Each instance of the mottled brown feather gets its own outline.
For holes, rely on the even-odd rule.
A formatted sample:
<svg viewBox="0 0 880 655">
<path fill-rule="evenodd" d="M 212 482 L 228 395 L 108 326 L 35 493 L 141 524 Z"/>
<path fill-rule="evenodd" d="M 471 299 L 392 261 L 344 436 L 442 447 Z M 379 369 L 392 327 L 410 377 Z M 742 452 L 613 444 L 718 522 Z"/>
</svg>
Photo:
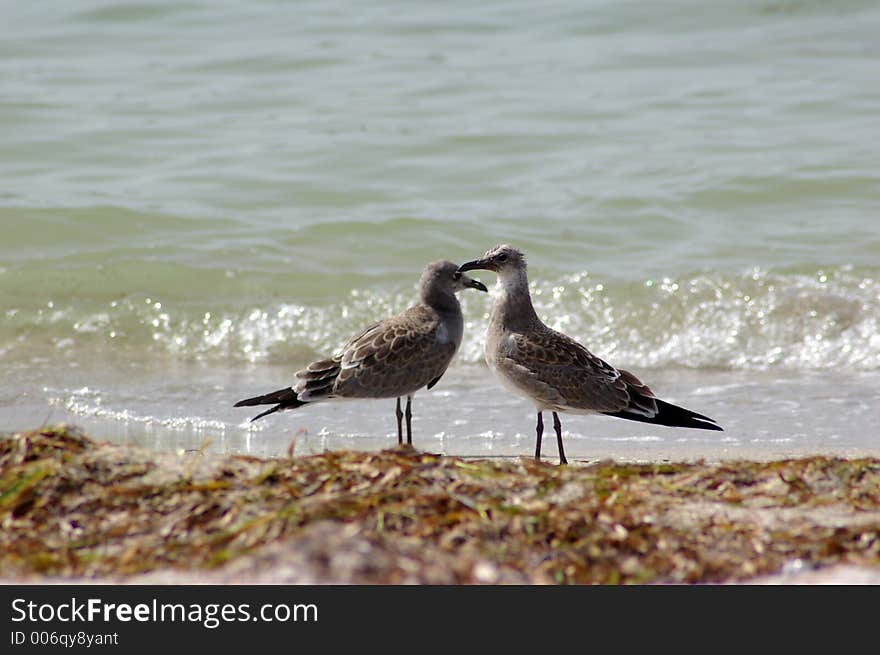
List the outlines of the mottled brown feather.
<svg viewBox="0 0 880 655">
<path fill-rule="evenodd" d="M 304 400 L 315 400 L 321 397 L 372 398 L 398 397 L 411 394 L 442 376 L 456 351 L 456 344 L 450 341 L 443 343 L 438 342 L 438 329 L 440 317 L 435 310 L 423 305 L 417 305 L 396 316 L 369 326 L 349 341 L 332 359 L 315 362 L 296 374 L 300 381 L 295 387 Z"/>
<path fill-rule="evenodd" d="M 560 411 L 573 410 L 603 412 L 615 412 L 627 409 L 647 414 L 656 413 L 657 409 L 651 391 L 631 373 L 618 370 L 592 353 L 574 339 L 541 324 L 526 332 L 512 332 L 500 346 L 498 365 L 513 383 L 548 408 Z"/>
</svg>

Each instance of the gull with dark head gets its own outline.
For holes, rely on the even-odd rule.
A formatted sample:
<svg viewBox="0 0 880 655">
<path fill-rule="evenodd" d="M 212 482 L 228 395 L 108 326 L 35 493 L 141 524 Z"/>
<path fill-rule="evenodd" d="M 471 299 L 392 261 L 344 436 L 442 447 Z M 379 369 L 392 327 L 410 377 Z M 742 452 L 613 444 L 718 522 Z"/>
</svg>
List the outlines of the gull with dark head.
<svg viewBox="0 0 880 655">
<path fill-rule="evenodd" d="M 526 259 L 522 252 L 510 245 L 500 245 L 488 251 L 482 258 L 461 265 L 458 270 L 462 272 L 481 269 L 497 273 L 500 291 L 493 304 L 486 336 L 485 357 L 489 366 L 506 388 L 535 402 L 537 410 L 537 438 L 535 459 L 540 460 L 544 411 L 552 411 L 561 464 L 568 463 L 564 453 L 559 412 L 583 414 L 600 414 L 653 424 L 711 430 L 723 430 L 713 419 L 661 400 L 631 372 L 614 368 L 573 339 L 546 326 L 536 314 L 529 294 Z"/>
<path fill-rule="evenodd" d="M 395 316 L 370 325 L 350 339 L 333 357 L 316 361 L 295 373 L 296 381 L 293 385 L 267 394 L 239 401 L 234 406 L 274 405 L 251 420 L 257 419 L 281 410 L 294 409 L 307 404 L 346 398 L 397 398 L 396 412 L 399 444 L 403 442 L 402 419 L 406 418 L 407 443 L 412 444 L 411 413 L 412 395 L 423 387 L 430 389 L 440 380 L 460 345 L 463 331 L 463 319 L 456 293 L 467 288 L 487 291 L 486 286 L 457 270 L 456 264 L 448 261 L 436 261 L 427 265 L 422 274 L 419 285 L 420 302 Z M 401 399 L 407 397 L 405 415 L 401 408 Z"/>
</svg>

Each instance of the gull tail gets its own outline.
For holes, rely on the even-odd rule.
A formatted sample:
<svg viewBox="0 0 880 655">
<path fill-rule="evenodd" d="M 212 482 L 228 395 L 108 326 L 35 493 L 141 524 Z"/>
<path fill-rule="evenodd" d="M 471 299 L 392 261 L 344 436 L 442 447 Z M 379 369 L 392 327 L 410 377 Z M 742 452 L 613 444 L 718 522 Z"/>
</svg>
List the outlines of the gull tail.
<svg viewBox="0 0 880 655">
<path fill-rule="evenodd" d="M 602 412 L 606 415 L 648 423 L 676 427 L 683 427 L 699 429 L 723 431 L 722 427 L 713 419 L 689 410 L 654 398 L 657 406 L 657 412 L 652 416 L 647 416 L 643 414 L 625 410 L 618 412 Z"/>
<path fill-rule="evenodd" d="M 275 406 L 259 414 L 250 420 L 255 421 L 265 416 L 281 410 L 294 409 L 307 403 L 298 399 L 297 393 L 291 388 L 285 388 L 261 396 L 245 399 L 235 403 L 234 407 L 274 404 Z"/>
</svg>

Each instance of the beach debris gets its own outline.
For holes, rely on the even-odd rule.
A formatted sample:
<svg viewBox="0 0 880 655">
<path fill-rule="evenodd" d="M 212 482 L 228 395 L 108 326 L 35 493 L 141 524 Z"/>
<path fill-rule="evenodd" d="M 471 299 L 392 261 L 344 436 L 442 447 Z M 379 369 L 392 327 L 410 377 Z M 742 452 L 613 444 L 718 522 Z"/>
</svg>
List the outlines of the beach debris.
<svg viewBox="0 0 880 655">
<path fill-rule="evenodd" d="M 62 425 L 0 437 L 0 569 L 4 578 L 125 578 L 148 573 L 236 570 L 241 583 L 254 579 L 288 553 L 297 555 L 294 580 L 315 583 L 682 583 L 739 581 L 791 570 L 812 570 L 834 565 L 880 567 L 880 460 L 817 457 L 769 462 L 677 463 L 636 464 L 607 461 L 558 467 L 524 458 L 517 460 L 465 459 L 420 452 L 406 446 L 377 452 L 334 451 L 312 456 L 270 459 L 191 453 L 182 457 L 124 445 L 94 442 L 75 428 Z"/>
</svg>

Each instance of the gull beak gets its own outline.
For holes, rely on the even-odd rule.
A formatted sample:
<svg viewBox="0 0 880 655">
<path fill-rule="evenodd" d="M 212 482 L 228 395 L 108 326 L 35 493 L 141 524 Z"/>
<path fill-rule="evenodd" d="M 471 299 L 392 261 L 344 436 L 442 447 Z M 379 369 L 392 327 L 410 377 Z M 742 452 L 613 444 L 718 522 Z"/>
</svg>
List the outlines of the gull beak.
<svg viewBox="0 0 880 655">
<path fill-rule="evenodd" d="M 472 270 L 487 270 L 494 271 L 497 269 L 490 259 L 485 258 L 467 262 L 459 266 L 457 270 L 461 272 Z"/>
<path fill-rule="evenodd" d="M 467 276 L 462 276 L 466 278 L 464 283 L 466 287 L 472 288 L 484 292 L 488 292 L 488 288 L 481 282 L 475 279 L 473 279 Z"/>
</svg>

